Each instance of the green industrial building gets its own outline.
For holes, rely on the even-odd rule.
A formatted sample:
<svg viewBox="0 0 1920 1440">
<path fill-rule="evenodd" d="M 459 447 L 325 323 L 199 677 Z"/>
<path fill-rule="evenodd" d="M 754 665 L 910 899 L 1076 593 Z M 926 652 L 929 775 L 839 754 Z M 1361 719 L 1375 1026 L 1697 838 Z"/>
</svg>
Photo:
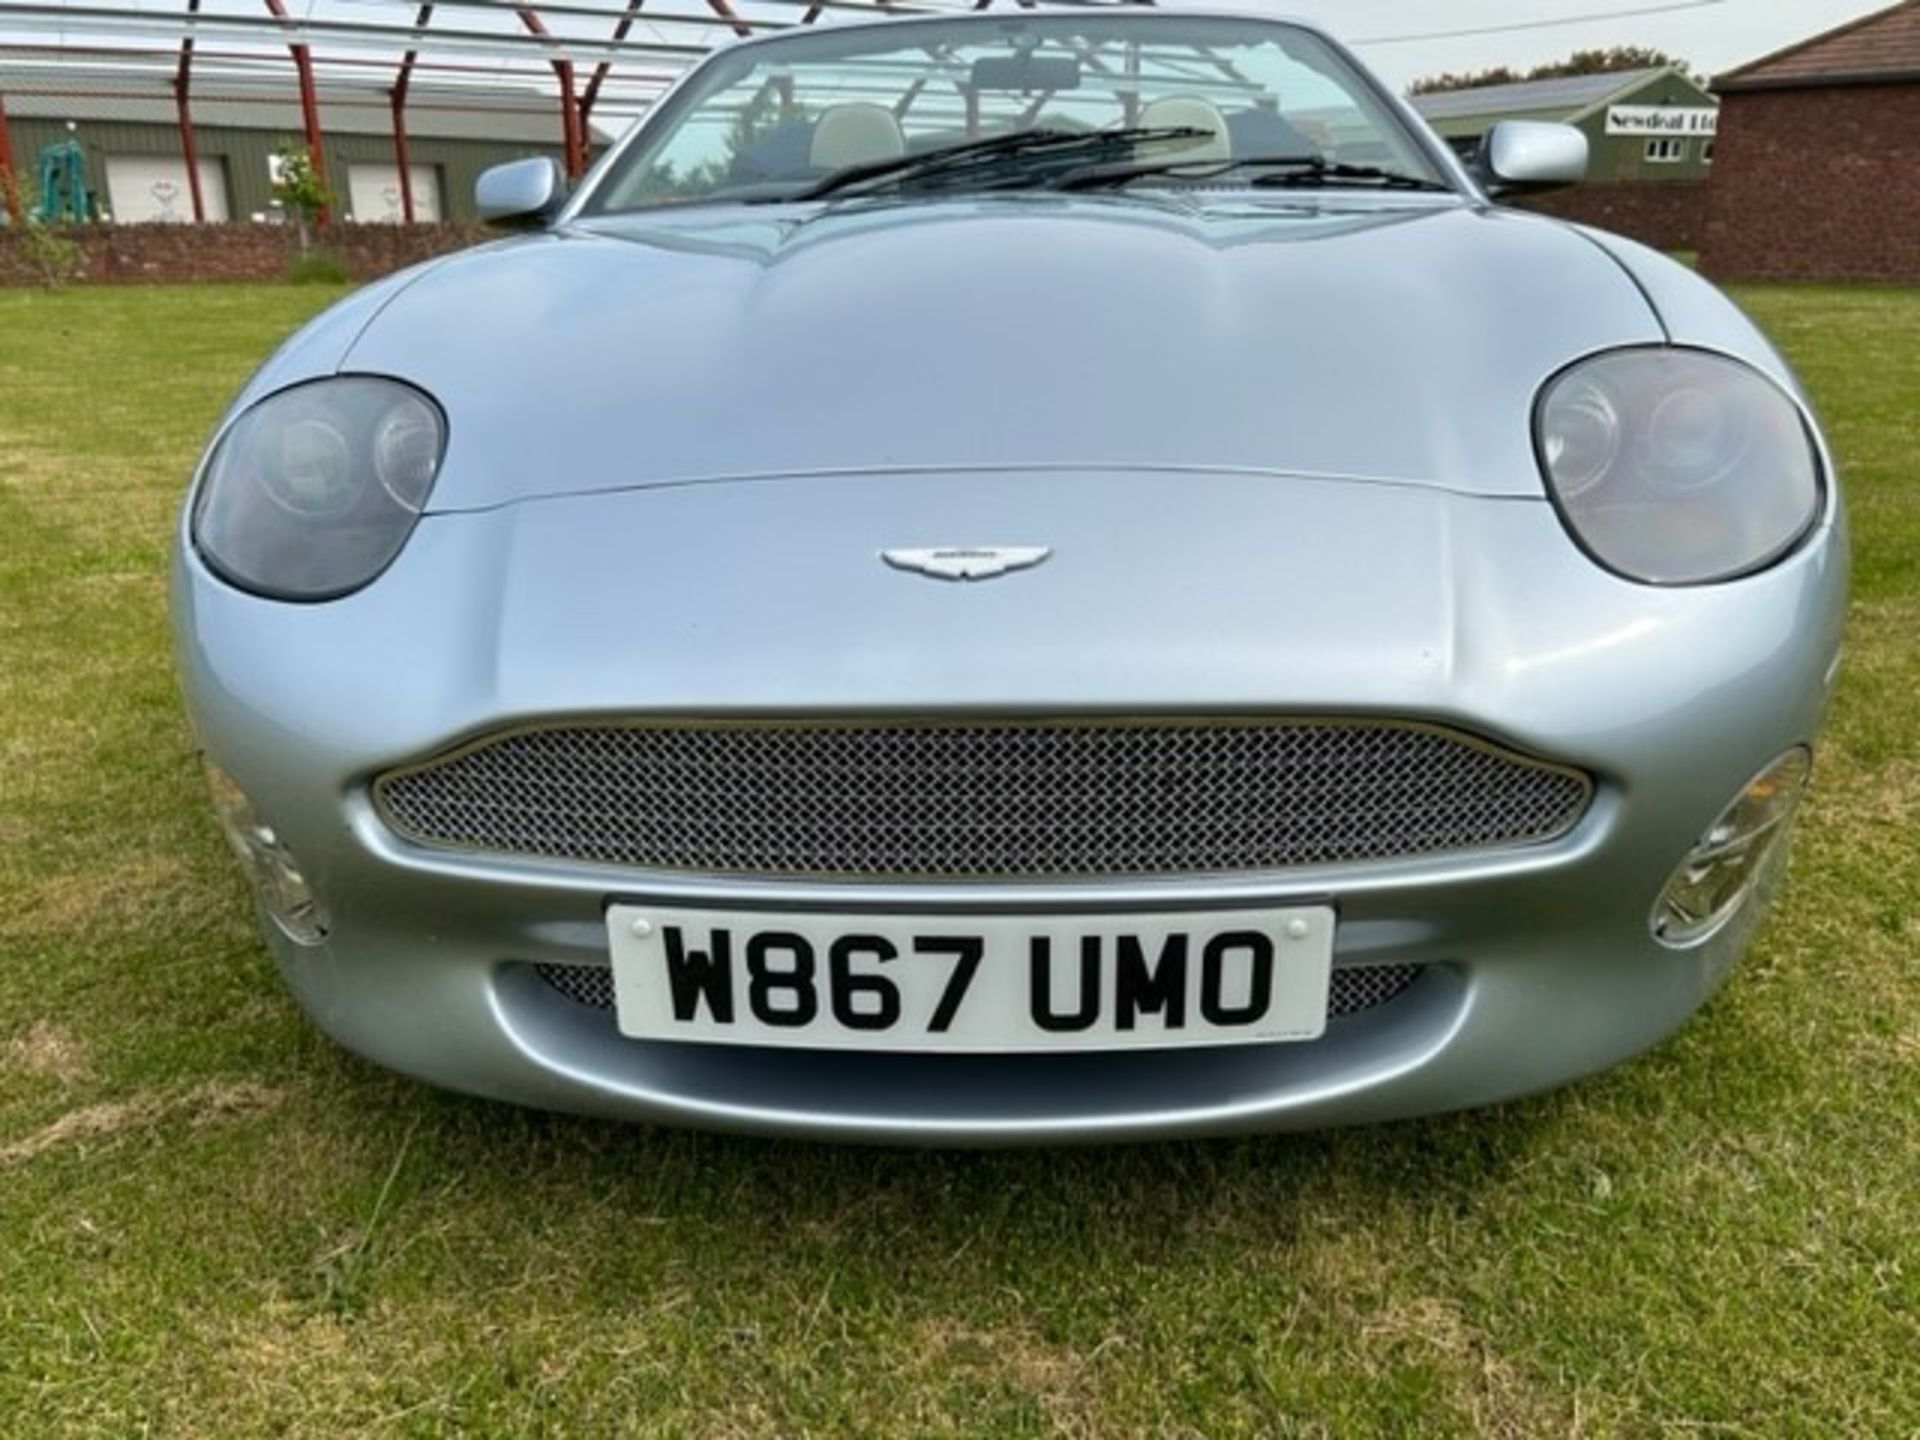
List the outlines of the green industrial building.
<svg viewBox="0 0 1920 1440">
<path fill-rule="evenodd" d="M 51 163 L 68 141 L 78 141 L 96 218 L 120 222 L 191 221 L 196 217 L 171 71 L 61 65 L 0 67 L 0 93 L 15 170 L 37 181 L 44 156 Z M 562 124 L 557 95 L 536 89 L 414 84 L 407 99 L 404 121 L 413 214 L 417 221 L 473 219 L 472 186 L 479 171 L 499 162 L 537 154 L 562 159 Z M 189 94 L 202 217 L 208 221 L 274 221 L 283 217 L 273 195 L 275 155 L 285 145 L 304 146 L 303 119 L 293 78 L 195 70 Z M 326 172 L 338 219 L 363 223 L 395 222 L 405 217 L 389 88 L 328 80 L 316 87 Z M 610 138 L 596 127 L 588 136 L 595 151 Z"/>
<path fill-rule="evenodd" d="M 1666 67 L 1487 86 L 1413 96 L 1412 104 L 1443 138 L 1464 156 L 1474 154 L 1487 130 L 1497 121 L 1519 119 L 1569 123 L 1587 132 L 1591 146 L 1590 180 L 1609 182 L 1703 180 L 1711 171 L 1717 122 L 1717 101 L 1679 68 Z"/>
</svg>

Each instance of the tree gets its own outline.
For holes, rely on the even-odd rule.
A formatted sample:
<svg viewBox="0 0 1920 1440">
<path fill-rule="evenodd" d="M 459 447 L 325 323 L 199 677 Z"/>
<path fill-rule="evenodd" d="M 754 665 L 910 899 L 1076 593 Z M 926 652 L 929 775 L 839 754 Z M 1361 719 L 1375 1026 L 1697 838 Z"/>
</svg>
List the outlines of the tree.
<svg viewBox="0 0 1920 1440">
<path fill-rule="evenodd" d="M 311 232 L 319 217 L 332 204 L 332 198 L 307 150 L 288 141 L 282 143 L 275 153 L 273 194 L 294 221 L 300 253 L 304 256 L 310 247 Z"/>
<path fill-rule="evenodd" d="M 1673 67 L 1692 75 L 1691 66 L 1683 59 L 1653 48 L 1641 46 L 1615 46 L 1577 51 L 1563 60 L 1550 62 L 1522 71 L 1504 65 L 1473 72 L 1439 74 L 1414 81 L 1409 93 L 1416 95 L 1461 90 L 1485 86 L 1656 68 Z"/>
</svg>

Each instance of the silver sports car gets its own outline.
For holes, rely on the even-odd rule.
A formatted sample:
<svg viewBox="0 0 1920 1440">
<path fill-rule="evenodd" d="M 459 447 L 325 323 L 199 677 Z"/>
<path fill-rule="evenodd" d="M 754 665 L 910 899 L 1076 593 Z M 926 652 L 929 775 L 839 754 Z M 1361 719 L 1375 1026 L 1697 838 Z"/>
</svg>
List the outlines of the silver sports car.
<svg viewBox="0 0 1920 1440">
<path fill-rule="evenodd" d="M 1265 18 L 1087 8 L 825 26 L 730 45 L 700 62 L 570 195 L 544 159 L 489 171 L 479 202 L 519 234 L 369 285 L 297 333 L 248 383 L 215 433 L 181 522 L 172 598 L 180 661 L 216 804 L 288 985 L 321 1027 L 364 1056 L 439 1084 L 508 1101 L 657 1121 L 844 1138 L 971 1143 L 1140 1137 L 1367 1122 L 1492 1102 L 1593 1073 L 1667 1036 L 1712 991 L 1753 934 L 1782 863 L 1836 666 L 1848 567 L 1832 461 L 1792 374 L 1747 319 L 1691 271 L 1628 241 L 1493 204 L 1495 194 L 1578 178 L 1586 145 L 1564 127 L 1503 123 L 1463 162 L 1325 34 Z"/>
</svg>

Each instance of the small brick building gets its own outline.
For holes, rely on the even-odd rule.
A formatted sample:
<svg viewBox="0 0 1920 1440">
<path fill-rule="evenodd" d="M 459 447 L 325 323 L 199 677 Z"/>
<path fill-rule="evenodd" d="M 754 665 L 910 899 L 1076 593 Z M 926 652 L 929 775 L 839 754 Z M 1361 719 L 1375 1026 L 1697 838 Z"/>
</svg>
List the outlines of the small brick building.
<svg viewBox="0 0 1920 1440">
<path fill-rule="evenodd" d="M 1920 281 L 1920 0 L 1901 3 L 1720 76 L 1714 86 L 1721 98 L 1718 142 L 1701 257 L 1702 269 L 1721 278 Z"/>
</svg>

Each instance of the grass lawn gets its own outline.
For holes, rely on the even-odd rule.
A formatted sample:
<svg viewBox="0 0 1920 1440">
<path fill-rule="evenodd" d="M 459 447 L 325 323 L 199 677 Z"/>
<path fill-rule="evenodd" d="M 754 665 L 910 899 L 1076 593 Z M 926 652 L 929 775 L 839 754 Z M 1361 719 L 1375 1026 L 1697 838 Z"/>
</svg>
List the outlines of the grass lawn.
<svg viewBox="0 0 1920 1440">
<path fill-rule="evenodd" d="M 1101 1151 L 989 1154 L 856 1151 L 659 1132 L 514 1111 L 430 1092 L 344 1056 L 300 1021 L 253 937 L 241 884 L 212 825 L 169 668 L 163 613 L 165 543 L 189 465 L 223 401 L 270 346 L 333 293 L 281 287 L 0 292 L 0 1434 L 687 1434 L 1920 1435 L 1920 852 L 1920 292 L 1780 288 L 1742 294 L 1817 393 L 1851 484 L 1857 588 L 1844 685 L 1780 910 L 1732 985 L 1675 1041 L 1600 1080 L 1491 1113 L 1329 1135 Z"/>
</svg>

